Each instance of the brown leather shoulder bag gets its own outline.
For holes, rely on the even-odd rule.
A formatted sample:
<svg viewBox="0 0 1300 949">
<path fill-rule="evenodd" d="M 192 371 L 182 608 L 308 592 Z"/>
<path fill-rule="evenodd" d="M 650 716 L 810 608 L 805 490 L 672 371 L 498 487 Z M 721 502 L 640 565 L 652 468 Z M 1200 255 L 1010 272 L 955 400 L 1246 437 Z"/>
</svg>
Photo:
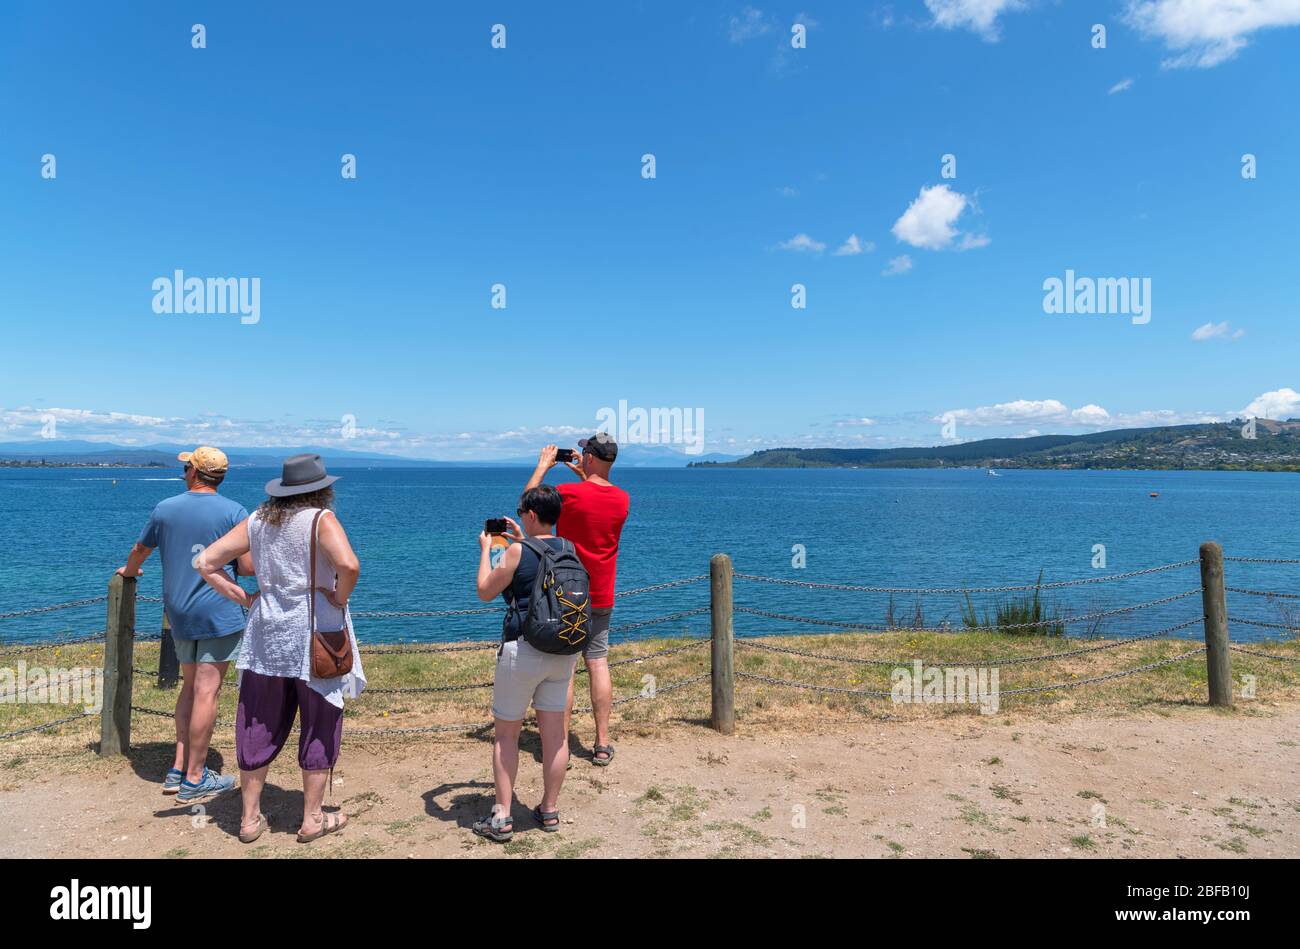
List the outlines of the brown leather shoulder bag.
<svg viewBox="0 0 1300 949">
<path fill-rule="evenodd" d="M 343 616 L 343 628 L 336 631 L 321 631 L 316 628 L 315 597 L 317 592 L 316 571 L 318 532 L 319 522 L 325 510 L 319 510 L 314 517 L 311 531 L 310 556 L 309 619 L 311 634 L 311 671 L 315 677 L 325 679 L 337 678 L 350 673 L 354 664 L 345 606 Z"/>
</svg>

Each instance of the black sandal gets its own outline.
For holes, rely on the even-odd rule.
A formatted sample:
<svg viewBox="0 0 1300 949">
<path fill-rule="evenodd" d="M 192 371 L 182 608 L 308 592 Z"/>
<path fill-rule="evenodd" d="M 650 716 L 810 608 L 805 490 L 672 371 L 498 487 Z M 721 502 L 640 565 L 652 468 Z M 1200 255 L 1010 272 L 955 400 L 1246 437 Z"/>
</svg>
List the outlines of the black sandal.
<svg viewBox="0 0 1300 949">
<path fill-rule="evenodd" d="M 592 763 L 597 766 L 605 767 L 612 763 L 615 752 L 614 747 L 612 745 L 595 745 L 593 748 Z M 604 758 L 598 756 L 602 754 L 606 754 Z"/>
<path fill-rule="evenodd" d="M 541 810 L 540 804 L 532 810 L 532 816 L 538 823 L 541 829 L 545 832 L 557 832 L 560 828 L 560 817 L 558 811 L 545 812 Z"/>
<path fill-rule="evenodd" d="M 497 818 L 494 813 L 475 822 L 472 826 L 472 830 L 475 834 L 500 843 L 505 843 L 511 841 L 513 834 L 513 823 L 511 817 Z"/>
</svg>

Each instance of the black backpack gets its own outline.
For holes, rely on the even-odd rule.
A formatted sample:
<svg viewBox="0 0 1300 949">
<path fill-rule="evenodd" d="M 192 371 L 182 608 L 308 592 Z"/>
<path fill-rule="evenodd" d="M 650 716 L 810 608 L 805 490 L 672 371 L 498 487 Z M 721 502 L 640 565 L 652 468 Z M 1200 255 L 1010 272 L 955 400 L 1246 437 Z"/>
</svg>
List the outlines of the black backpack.
<svg viewBox="0 0 1300 949">
<path fill-rule="evenodd" d="M 588 642 L 590 630 L 589 576 L 571 543 L 565 539 L 558 551 L 531 538 L 524 538 L 522 543 L 538 556 L 539 562 L 526 613 L 519 624 L 520 637 L 539 651 L 550 654 L 571 655 L 580 652 Z M 512 602 L 512 609 L 517 613 L 517 608 Z"/>
</svg>

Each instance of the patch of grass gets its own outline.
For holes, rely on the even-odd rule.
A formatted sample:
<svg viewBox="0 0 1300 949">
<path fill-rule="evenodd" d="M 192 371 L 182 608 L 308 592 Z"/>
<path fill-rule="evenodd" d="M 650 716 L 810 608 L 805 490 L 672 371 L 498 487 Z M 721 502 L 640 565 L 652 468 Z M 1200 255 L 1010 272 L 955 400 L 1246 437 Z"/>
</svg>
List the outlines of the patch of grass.
<svg viewBox="0 0 1300 949">
<path fill-rule="evenodd" d="M 905 853 L 906 849 L 903 845 L 895 841 L 890 840 L 886 842 L 886 846 L 890 849 L 892 857 L 899 858 Z"/>
<path fill-rule="evenodd" d="M 751 820 L 760 821 L 772 820 L 772 812 L 770 807 L 766 806 L 749 817 Z"/>
<path fill-rule="evenodd" d="M 1238 854 L 1246 854 L 1248 851 L 1245 842 L 1239 837 L 1234 837 L 1229 840 L 1216 842 L 1216 846 L 1222 850 Z"/>
<path fill-rule="evenodd" d="M 534 856 L 544 851 L 547 845 L 544 841 L 545 835 L 541 833 L 531 833 L 529 834 L 517 834 L 509 841 L 502 845 L 503 850 L 507 855 L 525 857 Z"/>
<path fill-rule="evenodd" d="M 1001 598 L 995 602 L 992 615 L 986 610 L 981 618 L 968 592 L 962 610 L 962 622 L 967 627 L 992 627 L 1004 635 L 1017 635 L 1059 637 L 1065 636 L 1066 625 L 1059 609 L 1046 604 L 1041 596 L 1042 570 L 1032 593 Z"/>
<path fill-rule="evenodd" d="M 972 859 L 999 859 L 996 853 L 990 850 L 982 849 L 968 848 L 962 847 L 962 852 L 968 853 Z"/>
<path fill-rule="evenodd" d="M 1232 822 L 1227 825 L 1231 829 L 1244 830 L 1252 836 L 1258 838 L 1264 837 L 1268 832 L 1266 829 L 1240 822 Z"/>
<path fill-rule="evenodd" d="M 846 807 L 841 804 L 834 804 L 823 809 L 823 813 L 831 816 L 846 817 L 848 813 Z"/>
<path fill-rule="evenodd" d="M 184 859 L 190 855 L 190 851 L 185 848 L 175 848 L 168 851 L 162 855 L 162 859 Z"/>
<path fill-rule="evenodd" d="M 385 826 L 384 830 L 388 833 L 395 836 L 407 836 L 413 833 L 418 827 L 422 823 L 428 819 L 426 815 L 418 815 L 411 818 L 394 821 Z"/>
<path fill-rule="evenodd" d="M 999 765 L 1003 763 L 1001 757 L 995 756 L 986 760 L 986 764 L 993 766 Z"/>
<path fill-rule="evenodd" d="M 1071 837 L 1069 841 L 1072 846 L 1080 850 L 1091 851 L 1096 849 L 1097 845 L 1089 836 L 1085 835 Z"/>
<path fill-rule="evenodd" d="M 1110 803 L 1100 793 L 1089 790 L 1080 790 L 1077 794 L 1078 797 L 1086 800 L 1095 799 L 1105 804 Z"/>
<path fill-rule="evenodd" d="M 578 858 L 595 849 L 602 843 L 602 838 L 592 837 L 579 840 L 565 842 L 556 848 L 554 855 L 556 859 L 573 859 Z"/>
<path fill-rule="evenodd" d="M 1015 796 L 1009 788 L 1000 784 L 996 784 L 989 787 L 996 799 L 1009 800 L 1013 803 L 1018 805 L 1023 803 L 1021 799 Z"/>
<path fill-rule="evenodd" d="M 640 797 L 636 799 L 636 803 L 651 802 L 661 802 L 665 800 L 663 792 L 655 786 L 650 786 Z"/>
</svg>

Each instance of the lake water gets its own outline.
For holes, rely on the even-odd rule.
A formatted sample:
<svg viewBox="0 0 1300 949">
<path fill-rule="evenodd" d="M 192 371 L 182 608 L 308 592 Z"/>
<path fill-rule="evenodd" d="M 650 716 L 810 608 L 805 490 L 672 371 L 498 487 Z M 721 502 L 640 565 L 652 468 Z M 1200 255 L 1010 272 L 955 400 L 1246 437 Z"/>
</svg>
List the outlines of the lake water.
<svg viewBox="0 0 1300 949">
<path fill-rule="evenodd" d="M 1291 474 L 1216 472 L 1005 471 L 991 478 L 982 470 L 615 469 L 619 483 L 632 494 L 631 515 L 623 535 L 617 588 L 625 590 L 708 572 L 709 556 L 720 551 L 731 554 L 738 572 L 809 582 L 902 587 L 951 587 L 1019 584 L 1082 579 L 1196 558 L 1202 540 L 1218 540 L 1228 555 L 1299 559 L 1300 477 Z M 517 468 L 346 470 L 337 485 L 338 511 L 364 567 L 353 608 L 360 611 L 481 608 L 474 594 L 478 531 L 484 518 L 514 511 L 527 471 Z M 184 488 L 168 471 L 127 469 L 0 469 L 0 514 L 6 555 L 0 563 L 0 613 L 101 594 L 158 501 Z M 885 623 L 890 597 L 885 594 L 806 589 L 736 580 L 737 606 L 876 626 Z M 1049 602 L 1075 613 L 1112 609 L 1194 589 L 1200 574 L 1191 566 L 1132 579 L 1048 591 Z M 498 615 L 450 618 L 360 618 L 357 631 L 364 642 L 493 638 L 499 633 Z M 100 605 L 0 621 L 0 640 L 18 640 L 83 635 L 103 629 L 104 607 Z M 615 626 L 708 605 L 707 582 L 620 600 Z M 1105 620 L 1105 635 L 1137 635 L 1201 615 L 1199 596 Z M 1300 565 L 1227 564 L 1228 585 L 1300 594 Z M 894 616 L 910 618 L 919 603 L 928 622 L 961 624 L 959 595 L 894 595 Z M 221 490 L 251 509 L 264 497 L 262 485 L 279 471 L 236 468 Z M 1286 602 L 1229 593 L 1230 614 L 1270 622 L 1289 621 Z M 737 634 L 833 631 L 738 613 Z M 631 635 L 707 634 L 708 614 L 640 629 Z M 138 630 L 158 630 L 161 605 L 144 602 L 138 610 Z M 161 594 L 156 554 L 139 586 L 142 596 Z M 1232 638 L 1249 640 L 1282 633 L 1238 624 Z M 793 545 L 804 545 L 807 567 L 792 567 Z M 1105 545 L 1106 567 L 1093 568 L 1096 544 Z M 1195 639 L 1203 635 L 1198 624 L 1178 634 Z M 981 609 L 997 598 L 992 594 L 974 597 Z M 1084 622 L 1070 629 L 1077 636 L 1088 632 Z"/>
</svg>

